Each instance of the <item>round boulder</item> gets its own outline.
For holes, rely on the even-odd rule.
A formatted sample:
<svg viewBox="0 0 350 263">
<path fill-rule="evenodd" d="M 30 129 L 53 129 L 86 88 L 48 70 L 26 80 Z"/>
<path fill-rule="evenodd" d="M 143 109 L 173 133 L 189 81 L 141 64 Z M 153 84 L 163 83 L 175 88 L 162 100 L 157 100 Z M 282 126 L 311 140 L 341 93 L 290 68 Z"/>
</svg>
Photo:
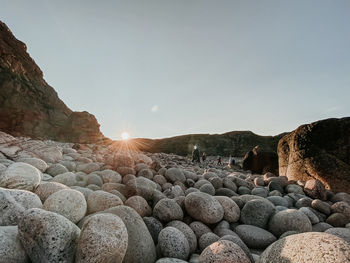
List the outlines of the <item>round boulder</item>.
<svg viewBox="0 0 350 263">
<path fill-rule="evenodd" d="M 182 170 L 178 168 L 170 168 L 166 171 L 165 175 L 166 179 L 170 182 L 175 183 L 173 182 L 179 181 L 183 183 L 186 181 L 186 178 Z"/>
<path fill-rule="evenodd" d="M 76 190 L 70 189 L 63 189 L 52 194 L 47 198 L 43 205 L 43 209 L 59 214 L 67 218 L 74 223 L 76 223 L 82 219 L 85 215 L 87 210 L 87 204 L 84 195 L 80 192 Z"/>
<path fill-rule="evenodd" d="M 77 241 L 80 234 L 80 229 L 74 224 L 66 218 L 58 214 L 36 208 L 26 210 L 24 214 L 18 223 L 19 235 L 20 240 L 27 254 L 30 258 L 32 262 L 74 262 Z"/>
<path fill-rule="evenodd" d="M 152 213 L 152 209 L 144 198 L 140 196 L 132 196 L 125 201 L 125 205 L 133 208 L 141 217 L 150 216 Z"/>
<path fill-rule="evenodd" d="M 293 209 L 288 209 L 279 212 L 272 216 L 269 223 L 268 227 L 270 232 L 274 234 L 277 237 L 281 236 L 284 232 L 291 231 L 297 231 L 301 233 L 304 232 L 308 232 L 312 231 L 312 225 L 308 217 L 303 213 L 297 210 Z"/>
<path fill-rule="evenodd" d="M 41 208 L 42 204 L 38 196 L 29 191 L 12 189 L 8 189 L 0 188 L 0 226 L 17 225 L 19 220 L 22 216 L 25 210 L 32 208 Z"/>
<path fill-rule="evenodd" d="M 46 162 L 40 159 L 36 158 L 32 158 L 26 157 L 28 158 L 22 158 L 17 161 L 29 164 L 37 168 L 40 171 L 44 173 L 48 166 Z"/>
<path fill-rule="evenodd" d="M 165 222 L 169 222 L 175 220 L 182 220 L 183 218 L 183 212 L 180 206 L 172 199 L 166 198 L 162 198 L 164 199 L 159 200 L 155 206 L 153 210 L 153 215 L 161 221 Z"/>
<path fill-rule="evenodd" d="M 121 218 L 125 225 L 127 229 L 128 235 L 128 246 L 127 251 L 123 260 L 124 263 L 152 263 L 156 261 L 156 251 L 154 243 L 150 233 L 147 228 L 147 227 L 142 219 L 135 210 L 127 206 L 120 205 L 106 210 L 102 213 L 111 213 Z"/>
<path fill-rule="evenodd" d="M 17 189 L 33 191 L 39 184 L 41 179 L 41 175 L 39 170 L 30 164 L 18 162 L 10 165 L 4 172 L 0 173 L 0 187 L 3 187 L 13 189 Z"/>
<path fill-rule="evenodd" d="M 350 247 L 345 240 L 330 234 L 314 232 L 304 233 L 292 235 L 286 237 L 278 240 L 268 247 L 261 255 L 259 263 L 287 262 L 290 263 L 307 263 L 311 262 L 324 263 L 349 262 L 350 258 Z"/>
<path fill-rule="evenodd" d="M 223 196 L 215 196 L 215 198 L 222 206 L 224 210 L 224 220 L 228 221 L 229 223 L 233 223 L 238 221 L 240 217 L 240 209 L 238 205 L 231 199 L 229 197 Z"/>
<path fill-rule="evenodd" d="M 44 201 L 52 194 L 58 191 L 65 189 L 69 189 L 67 186 L 57 182 L 43 182 L 45 183 L 41 183 L 35 188 L 34 192 L 37 196 L 38 195 L 42 202 L 46 202 Z"/>
<path fill-rule="evenodd" d="M 200 192 L 194 192 L 187 195 L 185 199 L 185 207 L 188 214 L 193 218 L 207 224 L 214 224 L 222 220 L 224 216 L 224 210 L 221 204 L 212 196 L 208 194 Z"/>
<path fill-rule="evenodd" d="M 271 215 L 275 212 L 275 208 L 273 204 L 269 201 L 265 199 L 255 199 L 251 200 L 246 203 L 241 211 L 241 216 L 240 220 L 245 224 L 252 225 L 254 225 L 261 228 L 266 228 L 268 222 Z"/>
<path fill-rule="evenodd" d="M 89 195 L 87 202 L 87 209 L 88 214 L 94 213 L 100 211 L 102 211 L 115 206 L 122 205 L 123 203 L 121 199 L 117 196 L 113 194 L 104 191 L 98 190 L 99 191 L 95 191 Z"/>
<path fill-rule="evenodd" d="M 179 230 L 173 227 L 166 227 L 159 233 L 158 240 L 158 244 L 160 248 L 161 254 L 166 257 L 176 258 L 185 260 L 188 258 L 189 254 L 189 245 L 187 240 L 184 234 Z"/>
<path fill-rule="evenodd" d="M 122 220 L 117 215 L 107 214 L 98 214 L 94 215 L 84 222 L 78 242 L 76 258 L 76 263 L 80 263 L 115 262 L 122 262 L 127 250 L 128 242 L 128 235 L 126 227 Z"/>
<path fill-rule="evenodd" d="M 193 231 L 188 225 L 181 221 L 173 221 L 169 223 L 168 222 L 167 226 L 173 227 L 181 231 L 185 236 L 189 244 L 190 252 L 190 254 L 194 253 L 196 251 L 197 247 L 197 238 Z"/>
<path fill-rule="evenodd" d="M 214 262 L 217 263 L 252 263 L 248 257 L 240 247 L 236 244 L 231 241 L 227 240 L 220 240 L 210 245 L 204 249 L 199 258 L 199 262 L 204 263 L 210 263 Z"/>
<path fill-rule="evenodd" d="M 271 244 L 276 241 L 276 238 L 273 234 L 269 232 L 264 229 L 251 225 L 238 225 L 235 229 L 235 231 L 244 242 L 249 248 L 260 249 L 264 249 Z"/>
</svg>

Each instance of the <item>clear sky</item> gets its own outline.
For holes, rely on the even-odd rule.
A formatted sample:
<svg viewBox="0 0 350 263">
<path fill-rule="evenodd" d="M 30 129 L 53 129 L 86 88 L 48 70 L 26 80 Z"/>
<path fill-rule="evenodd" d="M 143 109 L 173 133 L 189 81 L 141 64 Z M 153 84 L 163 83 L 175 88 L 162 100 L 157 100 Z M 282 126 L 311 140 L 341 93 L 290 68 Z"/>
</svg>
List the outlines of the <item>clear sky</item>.
<svg viewBox="0 0 350 263">
<path fill-rule="evenodd" d="M 134 137 L 158 138 L 191 133 L 221 133 L 234 130 L 249 130 L 262 135 L 272 135 L 291 130 L 302 124 L 330 117 L 350 116 L 350 0 L 295 0 L 291 1 L 273 0 L 226 0 L 161 0 L 157 1 L 67 0 L 54 1 L 44 0 L 0 0 L 0 19 L 8 25 L 17 38 L 26 43 L 30 54 L 43 71 L 45 80 L 57 91 L 60 97 L 72 110 L 79 111 L 85 110 L 95 115 L 101 125 L 101 130 L 107 137 L 118 139 L 122 131 L 126 130 Z"/>
</svg>

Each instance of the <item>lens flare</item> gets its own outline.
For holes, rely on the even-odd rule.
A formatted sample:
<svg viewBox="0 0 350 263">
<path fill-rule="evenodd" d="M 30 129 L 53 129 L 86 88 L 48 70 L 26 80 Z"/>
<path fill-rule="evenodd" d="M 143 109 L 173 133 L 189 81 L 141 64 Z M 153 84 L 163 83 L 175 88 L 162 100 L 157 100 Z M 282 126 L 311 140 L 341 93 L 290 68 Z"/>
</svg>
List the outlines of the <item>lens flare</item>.
<svg viewBox="0 0 350 263">
<path fill-rule="evenodd" d="M 128 140 L 130 137 L 129 133 L 127 132 L 122 132 L 121 135 L 122 140 Z"/>
</svg>

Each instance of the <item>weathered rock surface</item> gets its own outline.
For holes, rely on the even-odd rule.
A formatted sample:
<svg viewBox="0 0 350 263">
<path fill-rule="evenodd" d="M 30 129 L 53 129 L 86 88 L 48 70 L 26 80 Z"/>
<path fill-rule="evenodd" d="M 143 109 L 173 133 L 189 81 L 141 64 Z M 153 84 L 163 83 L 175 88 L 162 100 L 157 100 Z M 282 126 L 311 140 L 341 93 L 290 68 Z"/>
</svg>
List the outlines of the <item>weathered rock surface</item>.
<svg viewBox="0 0 350 263">
<path fill-rule="evenodd" d="M 260 263 L 307 263 L 312 262 L 325 263 L 350 262 L 350 247 L 346 242 L 346 241 L 336 236 L 324 233 L 309 232 L 311 233 L 305 233 L 287 236 L 287 237 L 280 239 L 267 248 L 260 257 Z"/>
<path fill-rule="evenodd" d="M 0 226 L 17 225 L 25 210 L 32 208 L 41 208 L 42 204 L 38 196 L 28 191 L 22 190 L 10 189 L 0 188 Z"/>
<path fill-rule="evenodd" d="M 310 179 L 317 179 L 323 183 L 328 188 L 335 192 L 346 192 L 350 193 L 350 140 L 349 136 L 350 132 L 350 117 L 338 119 L 328 119 L 301 126 L 289 134 L 284 136 L 279 142 L 278 146 L 279 166 L 280 175 L 285 175 L 291 180 L 302 180 L 306 181 Z"/>
<path fill-rule="evenodd" d="M 19 233 L 19 237 L 24 248 L 27 254 L 33 262 L 74 262 L 77 240 L 80 234 L 80 229 L 74 224 L 63 216 L 37 208 L 26 210 L 18 225 Z"/>
<path fill-rule="evenodd" d="M 221 240 L 219 241 L 214 243 L 207 247 L 201 254 L 199 260 L 199 262 L 208 263 L 216 262 L 217 263 L 251 263 L 250 259 L 248 257 L 240 247 L 236 244 L 231 241 L 225 240 Z"/>
<path fill-rule="evenodd" d="M 154 243 L 152 238 L 145 224 L 142 219 L 135 210 L 129 207 L 120 205 L 106 210 L 102 213 L 111 213 L 121 218 L 125 225 L 127 229 L 128 235 L 128 247 L 123 262 L 126 263 L 152 263 L 156 261 L 156 251 Z"/>
<path fill-rule="evenodd" d="M 39 170 L 33 166 L 26 163 L 22 163 L 18 162 L 10 165 L 4 172 L 0 174 L 0 187 L 4 187 L 12 189 L 19 189 L 33 191 L 34 188 L 39 185 L 41 178 Z"/>
<path fill-rule="evenodd" d="M 43 209 L 59 214 L 65 217 L 74 223 L 76 223 L 82 219 L 85 215 L 87 211 L 87 204 L 85 198 L 83 194 L 76 190 L 70 189 L 63 189 L 52 194 L 47 198 L 43 205 Z"/>
<path fill-rule="evenodd" d="M 271 244 L 276 241 L 276 237 L 271 233 L 261 228 L 251 225 L 240 225 L 235 228 L 235 231 L 248 247 L 258 249 L 264 249 Z"/>
<path fill-rule="evenodd" d="M 121 263 L 126 253 L 128 245 L 128 235 L 126 227 L 122 220 L 118 216 L 107 213 L 105 214 L 98 214 L 94 215 L 84 222 L 78 242 L 76 257 L 76 263 L 85 263 L 110 262 Z"/>
<path fill-rule="evenodd" d="M 158 238 L 158 242 L 160 249 L 161 252 L 164 257 L 168 257 L 181 259 L 185 260 L 188 258 L 189 252 L 190 251 L 189 244 L 186 237 L 185 236 L 181 231 L 176 228 L 172 227 L 167 227 L 160 231 Z"/>
<path fill-rule="evenodd" d="M 25 251 L 19 239 L 18 234 L 18 227 L 16 226 L 0 226 L 0 262 L 13 263 L 25 263 L 29 262 L 29 259 L 25 252 Z"/>
<path fill-rule="evenodd" d="M 268 227 L 270 232 L 272 233 L 277 237 L 281 236 L 284 233 L 288 231 L 309 232 L 312 230 L 312 225 L 308 217 L 303 213 L 297 210 L 293 209 L 288 209 L 279 212 L 272 216 L 272 217 L 269 222 Z"/>
<path fill-rule="evenodd" d="M 198 192 L 194 192 L 186 196 L 185 200 L 185 204 L 186 210 L 189 215 L 195 219 L 207 224 L 213 224 L 221 221 L 224 215 L 224 210 L 221 204 L 213 197 L 205 193 Z"/>
</svg>

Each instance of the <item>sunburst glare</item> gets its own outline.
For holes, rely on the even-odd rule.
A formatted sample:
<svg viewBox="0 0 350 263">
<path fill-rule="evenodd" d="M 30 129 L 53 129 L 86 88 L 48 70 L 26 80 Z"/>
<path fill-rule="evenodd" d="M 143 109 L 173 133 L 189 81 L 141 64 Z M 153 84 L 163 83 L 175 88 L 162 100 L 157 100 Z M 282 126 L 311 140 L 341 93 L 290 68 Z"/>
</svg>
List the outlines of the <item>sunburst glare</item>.
<svg viewBox="0 0 350 263">
<path fill-rule="evenodd" d="M 122 132 L 121 135 L 122 140 L 128 140 L 130 137 L 129 133 L 127 132 Z"/>
</svg>

